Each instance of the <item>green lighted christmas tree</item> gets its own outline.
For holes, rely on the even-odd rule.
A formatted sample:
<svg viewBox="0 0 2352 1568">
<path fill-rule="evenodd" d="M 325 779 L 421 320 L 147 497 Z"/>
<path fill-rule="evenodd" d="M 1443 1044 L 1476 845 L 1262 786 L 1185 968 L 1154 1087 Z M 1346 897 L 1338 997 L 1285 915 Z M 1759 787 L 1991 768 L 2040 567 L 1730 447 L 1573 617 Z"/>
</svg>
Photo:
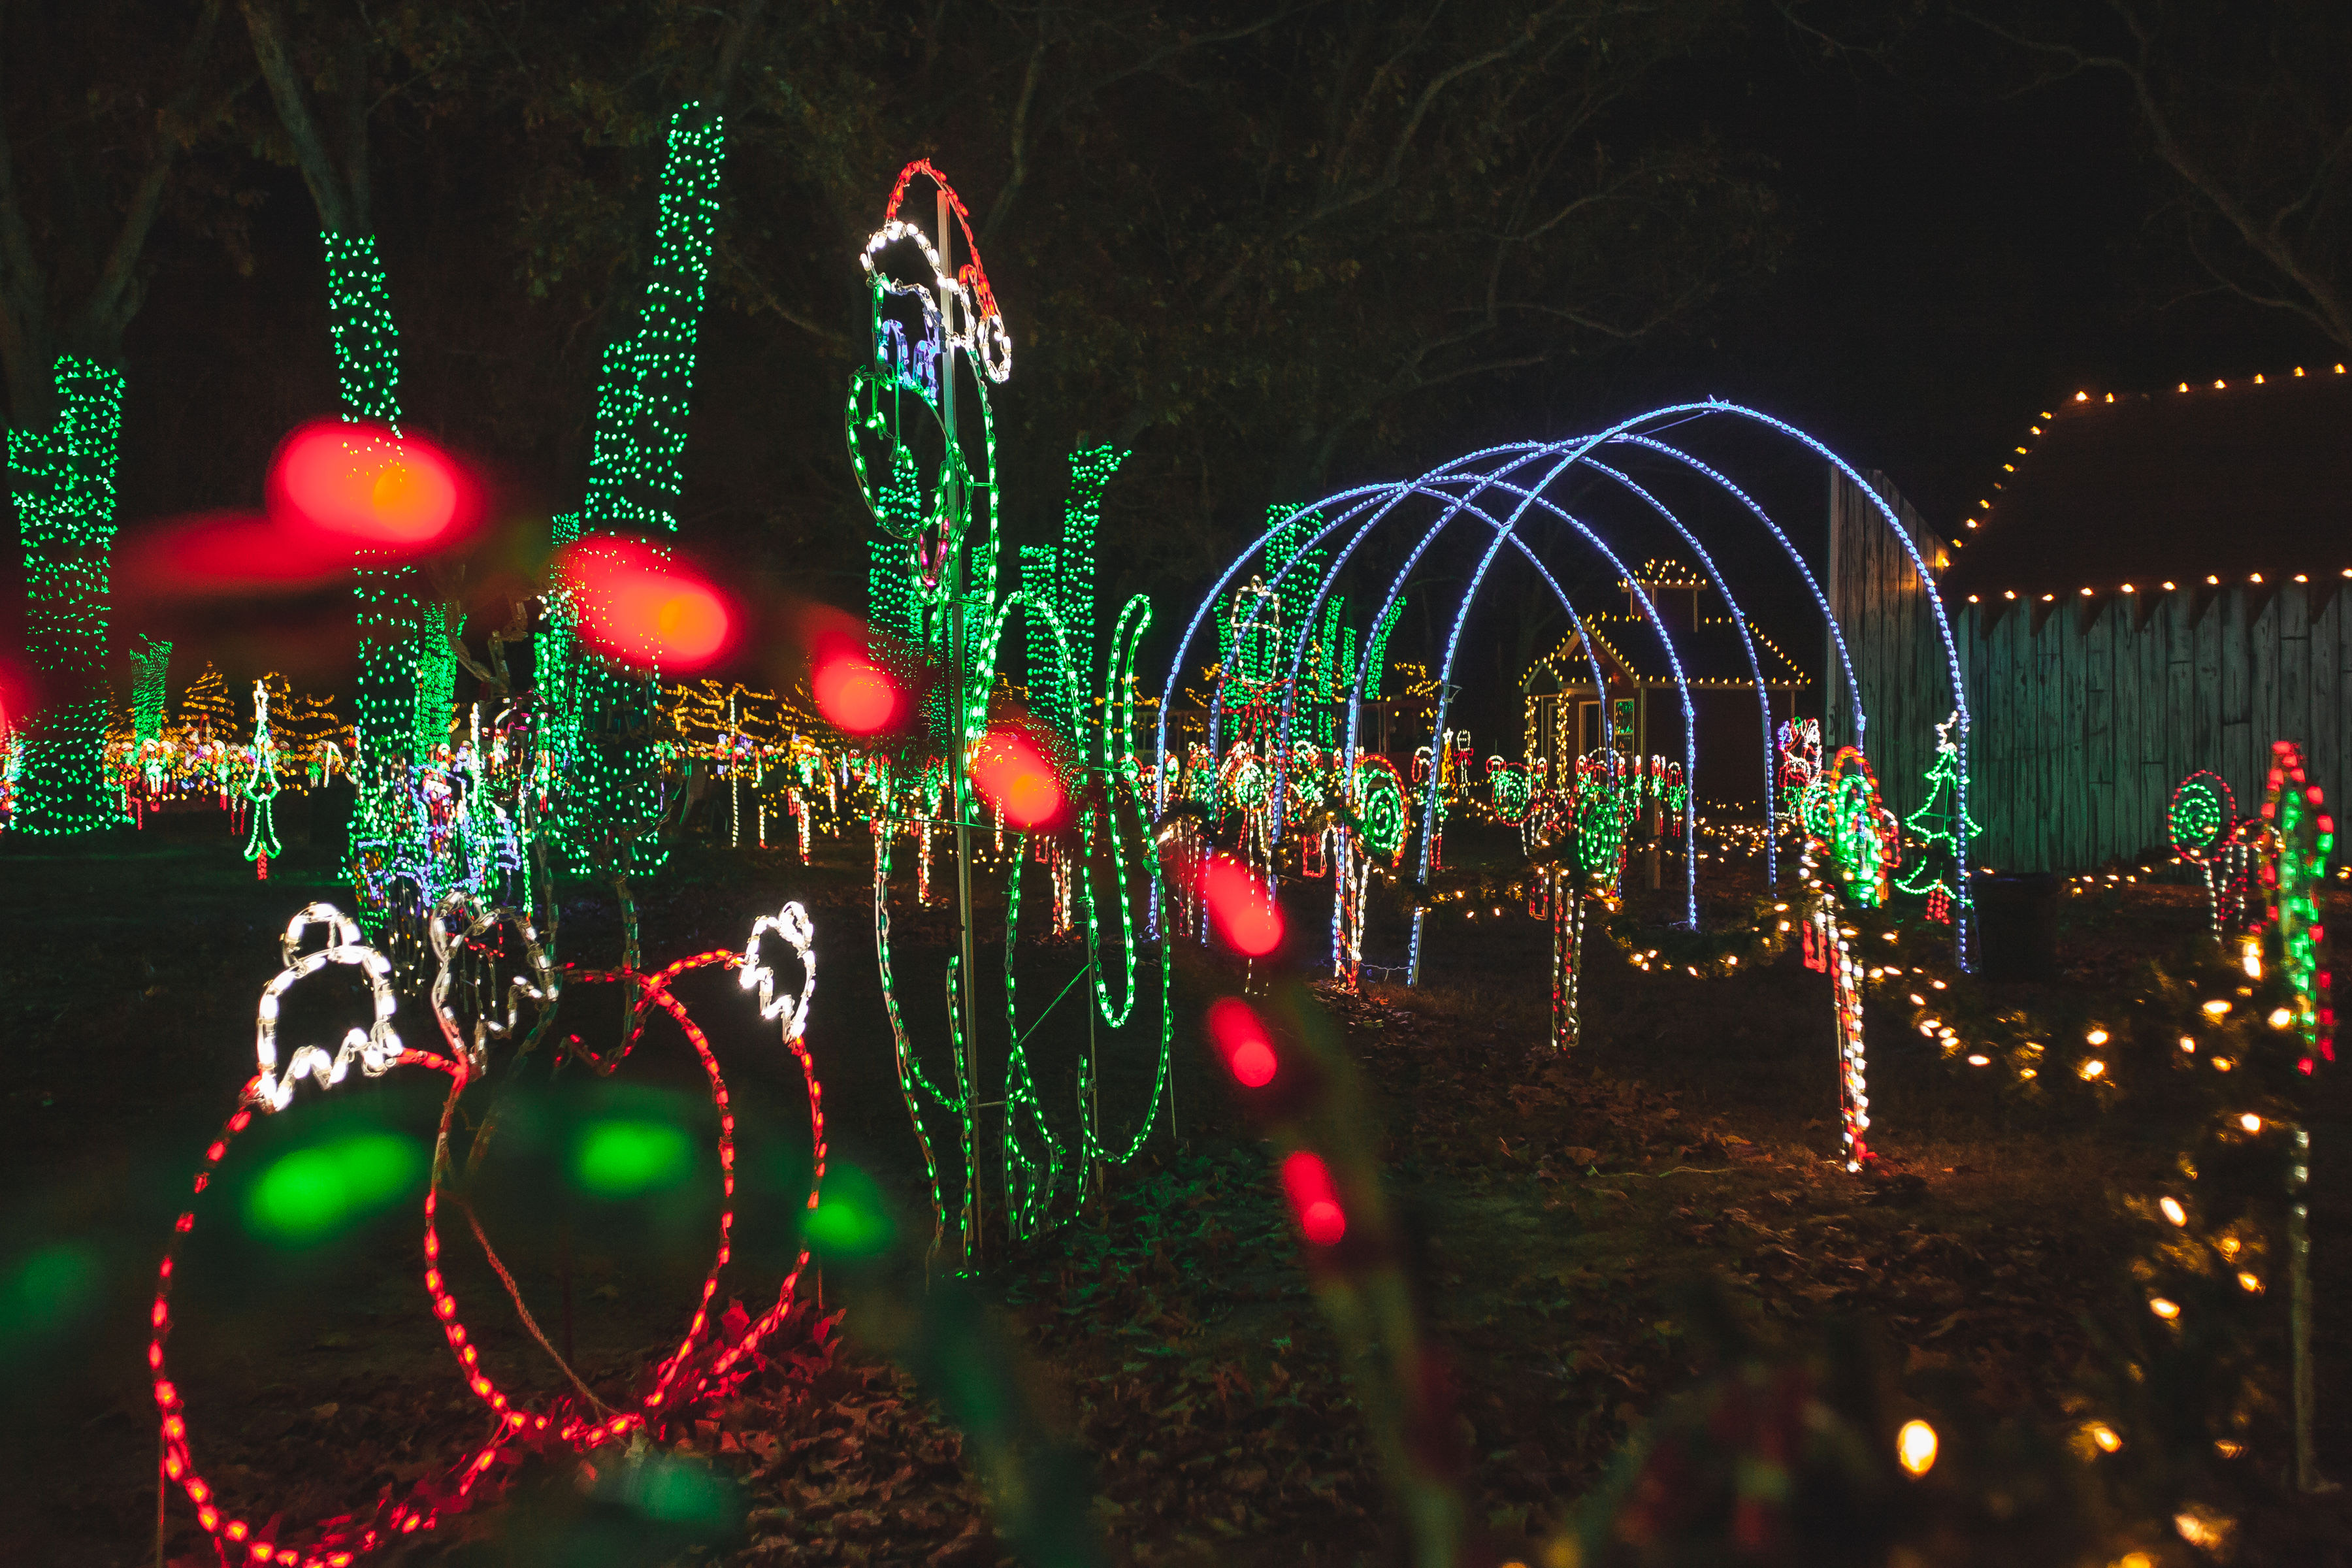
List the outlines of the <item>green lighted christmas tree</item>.
<svg viewBox="0 0 2352 1568">
<path fill-rule="evenodd" d="M 1927 897 L 1930 918 L 1948 921 L 1951 902 L 1958 895 L 1954 882 L 1962 839 L 1955 805 L 1961 763 L 1959 746 L 1953 734 L 1958 720 L 1957 712 L 1937 727 L 1937 753 L 1927 773 L 1928 793 L 1920 808 L 1904 820 L 1905 829 L 1922 842 L 1920 861 L 1895 881 L 1899 890 Z M 1982 828 L 1971 819 L 1966 821 L 1966 839 L 1980 836 Z"/>
<path fill-rule="evenodd" d="M 269 697 L 266 685 L 257 679 L 254 686 L 255 723 L 251 747 L 251 771 L 242 789 L 251 809 L 251 823 L 244 858 L 256 864 L 257 879 L 267 880 L 270 858 L 283 856 L 274 827 L 274 799 L 278 791 L 278 756 L 269 727 Z"/>
</svg>

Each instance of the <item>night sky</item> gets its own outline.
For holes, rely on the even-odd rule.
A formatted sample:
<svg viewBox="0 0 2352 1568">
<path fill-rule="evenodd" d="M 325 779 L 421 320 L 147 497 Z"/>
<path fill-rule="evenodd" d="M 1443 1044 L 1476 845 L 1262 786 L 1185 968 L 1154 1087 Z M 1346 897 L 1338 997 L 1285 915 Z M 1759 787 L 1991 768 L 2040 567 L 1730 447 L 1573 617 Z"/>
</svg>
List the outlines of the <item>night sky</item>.
<svg viewBox="0 0 2352 1568">
<path fill-rule="evenodd" d="M 2210 294 L 2166 306 L 2151 219 L 2168 194 L 2111 84 L 2091 79 L 2003 99 L 1832 57 L 1767 22 L 1713 60 L 1685 68 L 1668 102 L 1765 166 L 1791 239 L 1779 269 L 1720 300 L 1693 330 L 1538 377 L 1538 393 L 1467 383 L 1449 403 L 1445 426 L 1489 441 L 1567 434 L 1662 403 L 1713 394 L 1756 405 L 1814 432 L 1861 468 L 1885 471 L 1935 528 L 1949 531 L 2035 411 L 2078 388 L 2137 389 L 2339 357 L 2294 318 Z M 121 513 L 126 534 L 163 517 L 257 501 L 262 462 L 285 428 L 333 408 L 314 212 L 290 172 L 266 171 L 253 180 L 248 276 L 209 240 L 163 229 L 151 245 L 149 300 L 131 328 Z M 471 321 L 448 310 L 403 313 L 403 397 L 413 425 L 447 437 L 498 477 L 509 508 L 541 514 L 575 504 L 584 457 L 594 355 L 615 317 L 536 308 L 479 256 L 478 237 L 511 222 L 510 199 L 479 174 L 476 147 L 387 134 L 374 149 L 378 214 L 396 298 L 470 299 Z M 779 489 L 837 504 L 846 471 L 836 443 L 786 439 L 813 408 L 837 407 L 839 363 L 776 319 L 732 319 L 722 301 L 707 319 L 683 525 L 688 541 L 725 542 Z M 1744 471 L 1817 544 L 1822 508 L 1818 465 L 1759 450 Z M 1755 611 L 1793 649 L 1811 657 L 1820 642 L 1785 572 L 1759 590 Z M 513 361 L 542 356 L 582 367 L 577 395 L 560 406 L 514 394 Z M 856 258 L 843 247 L 837 293 L 797 302 L 856 329 Z M 811 589 L 856 607 L 855 552 L 840 551 Z M 1161 636 L 1202 584 L 1149 583 L 1162 602 Z M 1523 640 L 1474 625 L 1502 679 Z M 14 552 L 0 634 L 14 643 L 22 606 Z M 730 165 L 730 219 L 754 209 L 761 191 Z M 1039 303 L 1007 293 L 1015 331 Z M 449 289 L 449 270 L 481 274 L 478 291 Z M 1341 486 L 1396 474 L 1335 473 Z M 1235 503 L 1234 532 L 1255 520 Z M 1515 614 L 1499 601 L 1480 622 Z"/>
</svg>

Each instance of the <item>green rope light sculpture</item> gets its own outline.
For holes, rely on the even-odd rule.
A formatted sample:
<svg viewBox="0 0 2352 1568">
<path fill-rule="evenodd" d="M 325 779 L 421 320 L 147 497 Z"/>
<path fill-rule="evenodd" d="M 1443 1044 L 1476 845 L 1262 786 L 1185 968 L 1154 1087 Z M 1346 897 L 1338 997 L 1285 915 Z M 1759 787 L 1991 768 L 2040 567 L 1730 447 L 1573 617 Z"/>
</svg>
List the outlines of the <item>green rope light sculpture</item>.
<svg viewBox="0 0 2352 1568">
<path fill-rule="evenodd" d="M 1095 556 L 1102 493 L 1128 454 L 1106 446 L 1075 452 L 1060 539 L 1019 552 L 1016 591 L 999 596 L 995 433 L 988 386 L 1010 374 L 1011 342 L 971 241 L 964 206 L 927 161 L 907 167 L 866 248 L 873 358 L 851 376 L 844 422 L 851 467 L 882 537 L 871 542 L 867 618 L 879 641 L 899 649 L 902 676 L 924 662 L 951 677 L 933 683 L 927 746 L 864 759 L 874 786 L 876 947 L 899 1081 L 934 1201 L 934 1247 L 952 1234 L 969 1261 L 980 1243 L 982 1111 L 1003 1108 L 999 1200 L 1009 1234 L 1030 1237 L 1065 1219 L 1097 1166 L 1131 1161 L 1151 1133 L 1167 1085 L 1171 1029 L 1167 964 L 1161 964 L 1151 1097 L 1129 1136 L 1104 1136 L 1100 1124 L 1101 1074 L 1091 1052 L 1076 1073 L 1074 1130 L 1052 1111 L 1031 1047 L 1036 1028 L 1078 983 L 1112 1046 L 1149 1024 L 1137 1005 L 1147 990 L 1134 918 L 1141 893 L 1160 875 L 1134 746 L 1134 657 L 1150 618 L 1148 600 L 1132 597 L 1118 616 L 1095 686 Z M 952 756 L 986 734 L 1005 638 L 1016 611 L 1025 618 L 1022 643 L 1034 713 L 1054 730 L 1073 824 L 1056 834 L 1008 832 L 1004 986 L 1007 1051 L 1002 1091 L 975 1082 L 963 954 L 952 953 L 946 969 L 950 1070 L 929 1068 L 903 1017 L 891 940 L 890 879 L 897 834 L 946 825 L 971 801 L 932 748 Z M 1024 1020 L 1015 963 L 1026 866 L 1033 855 L 1054 861 L 1084 923 L 1087 965 L 1039 1014 Z M 935 236 L 900 217 L 900 205 L 918 174 L 938 185 L 942 231 Z M 904 281 L 881 262 L 911 245 L 929 265 Z M 958 402 L 977 426 L 977 453 L 967 452 Z M 961 227 L 962 265 L 946 265 L 953 224 Z M 951 1152 L 961 1172 L 961 1197 L 946 1158 Z"/>
<path fill-rule="evenodd" d="M 250 772 L 242 790 L 251 812 L 251 824 L 243 856 L 256 865 L 257 879 L 268 879 L 269 859 L 283 857 L 274 823 L 274 800 L 278 792 L 278 754 L 269 725 L 269 697 L 265 684 L 257 679 L 254 686 L 255 724 L 251 744 Z"/>
<path fill-rule="evenodd" d="M 135 673 L 133 684 L 133 739 L 134 755 L 150 743 L 161 741 L 165 728 L 169 660 L 173 644 L 144 637 L 131 654 Z"/>
</svg>

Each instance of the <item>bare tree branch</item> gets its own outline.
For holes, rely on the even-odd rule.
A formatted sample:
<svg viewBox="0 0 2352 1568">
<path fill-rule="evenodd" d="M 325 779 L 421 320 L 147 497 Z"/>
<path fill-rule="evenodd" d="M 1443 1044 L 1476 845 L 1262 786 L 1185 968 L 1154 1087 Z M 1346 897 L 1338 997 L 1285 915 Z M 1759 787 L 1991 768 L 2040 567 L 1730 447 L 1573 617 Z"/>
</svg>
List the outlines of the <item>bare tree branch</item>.
<svg viewBox="0 0 2352 1568">
<path fill-rule="evenodd" d="M 728 27 L 705 99 L 709 109 L 714 115 L 725 112 L 733 82 L 748 46 L 761 19 L 767 0 L 745 0 Z"/>
<path fill-rule="evenodd" d="M 2285 232 L 2284 222 L 2311 198 L 2311 192 L 2352 140 L 2351 125 L 2320 161 L 2305 193 L 2267 224 L 2259 220 L 2238 192 L 2190 148 L 2152 80 L 2156 37 L 2139 12 L 2123 0 L 2109 0 L 2109 6 L 2130 35 L 2137 49 L 2134 58 L 2083 48 L 2071 43 L 2022 34 L 1975 11 L 1962 7 L 1958 15 L 1992 36 L 2030 53 L 2065 62 L 2072 72 L 2098 71 L 2117 77 L 2129 88 L 2135 110 L 2158 159 L 2222 220 L 2251 252 L 2291 284 L 2309 301 L 2309 309 L 2298 311 L 2340 345 L 2352 349 L 2352 302 Z M 2216 279 L 2235 289 L 2232 280 L 2216 272 Z"/>
<path fill-rule="evenodd" d="M 756 294 L 763 305 L 780 318 L 845 354 L 851 351 L 848 338 L 839 331 L 822 324 L 780 300 L 758 274 L 730 246 L 723 232 L 717 237 L 716 247 L 720 257 Z"/>
<path fill-rule="evenodd" d="M 356 205 L 355 195 L 339 174 L 310 105 L 307 92 L 286 44 L 282 26 L 271 0 L 239 0 L 258 64 L 282 124 L 291 141 L 298 167 L 312 196 L 323 226 L 333 233 L 356 237 L 366 233 L 367 214 Z"/>
<path fill-rule="evenodd" d="M 125 215 L 81 310 L 77 315 L 71 333 L 88 349 L 108 358 L 118 352 L 122 333 L 142 299 L 136 266 L 158 211 L 168 177 L 180 154 L 205 88 L 200 69 L 211 47 L 221 11 L 220 0 L 208 0 L 183 51 L 180 65 L 181 85 L 157 118 L 155 153 L 126 206 Z"/>
<path fill-rule="evenodd" d="M 37 417 L 47 403 L 48 368 L 47 310 L 48 280 L 34 252 L 16 182 L 12 144 L 5 129 L 5 99 L 0 99 L 0 364 L 4 364 L 12 410 L 18 424 L 47 423 Z M 0 28 L 5 28 L 7 16 L 5 0 L 0 0 Z M 0 48 L 0 67 L 5 67 L 5 48 Z"/>
<path fill-rule="evenodd" d="M 1030 112 L 1042 75 L 1049 43 L 1048 28 L 1041 16 L 1035 39 L 1030 51 L 1024 79 L 1013 114 L 1009 138 L 1011 156 L 1011 170 L 982 225 L 980 238 L 983 241 L 992 239 L 1026 181 Z"/>
</svg>

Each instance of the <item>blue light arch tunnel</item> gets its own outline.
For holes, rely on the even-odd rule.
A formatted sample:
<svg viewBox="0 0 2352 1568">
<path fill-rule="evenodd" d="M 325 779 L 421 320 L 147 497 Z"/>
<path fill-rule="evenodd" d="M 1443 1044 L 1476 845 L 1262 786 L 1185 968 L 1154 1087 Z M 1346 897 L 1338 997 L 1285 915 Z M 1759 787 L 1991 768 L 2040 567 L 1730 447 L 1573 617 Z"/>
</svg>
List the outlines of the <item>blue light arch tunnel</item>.
<svg viewBox="0 0 2352 1568">
<path fill-rule="evenodd" d="M 1746 615 L 1724 572 L 1686 516 L 1633 477 L 1629 459 L 1639 459 L 1686 479 L 1721 504 L 1709 508 L 1763 533 L 1785 555 L 1822 617 L 1843 675 L 1852 733 L 1864 745 L 1868 723 L 1847 642 L 1822 584 L 1784 527 L 1735 479 L 1689 450 L 1689 436 L 1726 424 L 1788 444 L 1832 466 L 1869 499 L 1925 582 L 1934 574 L 1886 500 L 1833 450 L 1796 426 L 1750 407 L 1713 399 L 1655 408 L 1592 434 L 1553 442 L 1516 442 L 1472 452 L 1409 480 L 1355 487 L 1280 514 L 1220 574 L 1185 626 L 1159 707 L 1155 756 L 1167 759 L 1169 714 L 1202 626 L 1257 563 L 1262 573 L 1277 541 L 1292 547 L 1265 580 L 1274 591 L 1319 551 L 1329 552 L 1297 628 L 1283 628 L 1288 677 L 1282 682 L 1271 807 L 1277 839 L 1299 688 L 1313 632 L 1348 565 L 1376 536 L 1404 542 L 1403 560 L 1367 624 L 1376 627 L 1396 608 L 1440 538 L 1469 537 L 1477 555 L 1453 604 L 1437 674 L 1433 740 L 1444 736 L 1465 626 L 1506 551 L 1532 568 L 1563 611 L 1591 667 L 1596 690 L 1607 689 L 1593 638 L 1549 562 L 1572 552 L 1598 557 L 1628 590 L 1664 656 L 1682 712 L 1683 774 L 1695 805 L 1684 812 L 1684 925 L 1698 925 L 1696 828 L 1697 728 L 1683 659 L 1670 627 L 1604 531 L 1622 532 L 1624 514 L 1669 530 L 1696 557 L 1735 625 L 1759 709 L 1768 879 L 1776 877 L 1775 761 L 1769 697 Z M 1946 663 L 1960 754 L 1954 801 L 1958 820 L 1966 821 L 1969 716 L 1956 643 L 1939 598 L 1927 595 Z M 1959 966 L 1971 971 L 1972 900 L 1965 834 L 1956 843 L 1954 940 Z M 1370 659 L 1361 659 L 1351 676 L 1339 776 L 1353 778 Z M 1440 770 L 1433 765 L 1421 803 L 1417 882 L 1427 883 L 1439 807 Z M 1424 909 L 1413 907 L 1407 981 L 1417 985 Z M 1206 738 L 1213 759 L 1220 747 L 1223 689 L 1213 685 Z M 1170 769 L 1159 767 L 1154 815 L 1167 812 Z M 1262 598 L 1237 617 L 1237 635 L 1255 623 Z M 1614 767 L 1614 737 L 1603 723 L 1603 752 Z"/>
</svg>

